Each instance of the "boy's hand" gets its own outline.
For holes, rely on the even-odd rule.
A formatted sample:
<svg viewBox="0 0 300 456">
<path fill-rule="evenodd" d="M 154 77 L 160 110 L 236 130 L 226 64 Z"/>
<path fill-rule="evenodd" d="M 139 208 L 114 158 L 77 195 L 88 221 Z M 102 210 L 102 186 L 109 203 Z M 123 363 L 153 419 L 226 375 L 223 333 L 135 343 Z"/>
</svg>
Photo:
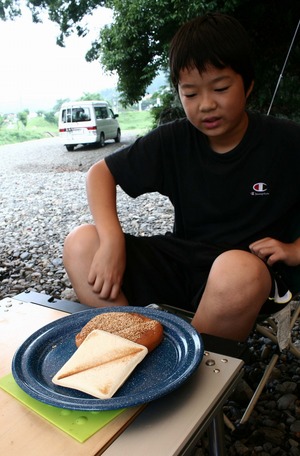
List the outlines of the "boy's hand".
<svg viewBox="0 0 300 456">
<path fill-rule="evenodd" d="M 92 287 L 94 292 L 99 295 L 100 299 L 111 301 L 115 300 L 118 296 L 121 290 L 122 280 L 125 268 L 126 258 L 124 236 L 123 239 L 117 240 L 115 239 L 111 241 L 107 240 L 106 241 L 102 240 L 101 244 L 93 259 L 88 277 L 88 282 Z"/>
<path fill-rule="evenodd" d="M 296 266 L 300 264 L 300 238 L 293 243 L 284 243 L 270 237 L 266 237 L 253 243 L 249 246 L 250 251 L 266 262 L 267 264 L 271 266 L 280 260 L 289 266 Z"/>
</svg>

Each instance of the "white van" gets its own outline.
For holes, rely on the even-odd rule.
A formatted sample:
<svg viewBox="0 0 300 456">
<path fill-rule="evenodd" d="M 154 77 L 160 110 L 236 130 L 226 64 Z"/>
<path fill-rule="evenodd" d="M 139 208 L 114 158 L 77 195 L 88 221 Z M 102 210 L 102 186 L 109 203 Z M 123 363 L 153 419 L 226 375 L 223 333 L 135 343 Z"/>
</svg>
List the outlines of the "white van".
<svg viewBox="0 0 300 456">
<path fill-rule="evenodd" d="M 80 144 L 84 145 L 92 143 L 98 143 L 100 147 L 104 146 L 106 140 L 112 139 L 116 142 L 120 142 L 121 136 L 121 131 L 117 118 L 119 116 L 112 111 L 107 102 L 101 101 L 76 101 L 72 102 L 67 102 L 62 105 L 59 115 L 59 136 L 66 147 L 68 151 L 73 151 L 75 147 Z"/>
</svg>

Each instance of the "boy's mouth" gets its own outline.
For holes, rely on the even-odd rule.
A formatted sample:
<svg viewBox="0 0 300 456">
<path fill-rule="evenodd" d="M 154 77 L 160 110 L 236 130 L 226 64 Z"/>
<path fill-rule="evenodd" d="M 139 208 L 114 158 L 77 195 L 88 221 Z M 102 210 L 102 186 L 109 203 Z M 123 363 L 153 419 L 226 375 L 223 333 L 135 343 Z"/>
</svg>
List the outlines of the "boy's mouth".
<svg viewBox="0 0 300 456">
<path fill-rule="evenodd" d="M 202 120 L 203 125 L 208 129 L 212 129 L 216 128 L 220 125 L 221 121 L 221 118 L 217 117 L 207 117 Z"/>
</svg>

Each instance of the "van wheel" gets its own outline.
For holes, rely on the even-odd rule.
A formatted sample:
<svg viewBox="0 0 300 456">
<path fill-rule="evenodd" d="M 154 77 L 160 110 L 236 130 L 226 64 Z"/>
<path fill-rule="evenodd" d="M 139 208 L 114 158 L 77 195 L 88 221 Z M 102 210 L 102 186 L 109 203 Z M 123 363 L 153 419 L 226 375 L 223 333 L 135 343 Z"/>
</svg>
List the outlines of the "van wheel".
<svg viewBox="0 0 300 456">
<path fill-rule="evenodd" d="M 66 145 L 66 147 L 67 151 L 71 151 L 69 152 L 73 151 L 75 146 L 73 145 Z"/>
<path fill-rule="evenodd" d="M 103 131 L 100 135 L 99 145 L 100 147 L 104 147 L 105 143 L 105 137 Z"/>
<path fill-rule="evenodd" d="M 117 135 L 114 140 L 115 140 L 116 143 L 119 143 L 121 139 L 121 133 L 120 129 L 118 129 L 117 134 Z"/>
</svg>

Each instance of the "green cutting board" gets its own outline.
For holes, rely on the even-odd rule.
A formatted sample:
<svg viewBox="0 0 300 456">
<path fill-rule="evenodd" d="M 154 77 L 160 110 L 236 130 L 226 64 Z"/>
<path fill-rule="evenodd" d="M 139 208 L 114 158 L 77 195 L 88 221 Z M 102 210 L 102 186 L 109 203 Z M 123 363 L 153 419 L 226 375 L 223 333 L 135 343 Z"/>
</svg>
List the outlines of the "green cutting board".
<svg viewBox="0 0 300 456">
<path fill-rule="evenodd" d="M 11 373 L 0 379 L 0 387 L 22 403 L 60 429 L 78 441 L 82 443 L 113 420 L 122 413 L 127 409 L 108 411 L 77 411 L 64 409 L 45 404 L 27 395 L 16 383 Z"/>
</svg>

